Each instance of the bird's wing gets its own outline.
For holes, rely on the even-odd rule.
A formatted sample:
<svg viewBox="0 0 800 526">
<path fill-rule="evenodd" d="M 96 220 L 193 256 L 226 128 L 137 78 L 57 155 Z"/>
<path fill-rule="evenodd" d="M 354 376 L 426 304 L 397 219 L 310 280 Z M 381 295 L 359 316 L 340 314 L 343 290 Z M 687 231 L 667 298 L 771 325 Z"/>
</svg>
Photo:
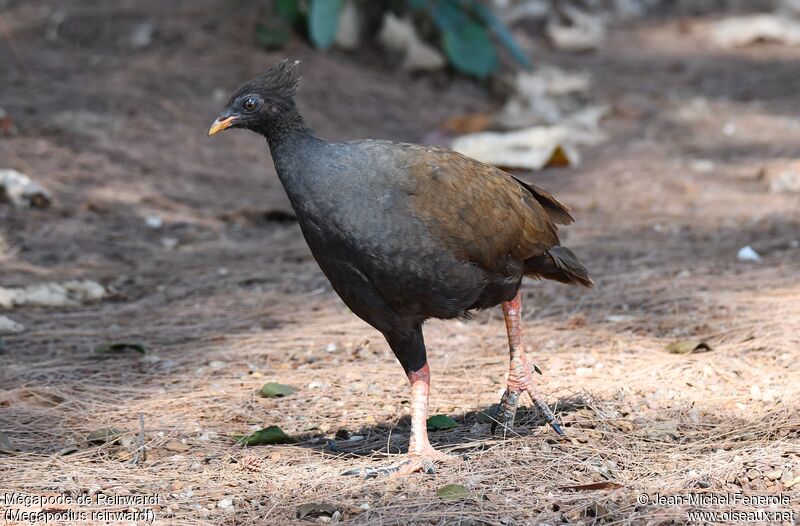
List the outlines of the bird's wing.
<svg viewBox="0 0 800 526">
<path fill-rule="evenodd" d="M 520 261 L 545 253 L 548 248 L 559 244 L 556 223 L 566 224 L 572 221 L 567 208 L 546 192 L 521 181 L 499 169 L 482 163 L 447 149 L 431 147 L 408 148 L 408 180 L 411 196 L 411 204 L 417 216 L 429 226 L 429 231 L 440 238 L 447 247 L 456 252 L 457 256 L 477 264 L 489 271 L 502 271 L 497 265 L 503 265 L 509 255 Z"/>
</svg>

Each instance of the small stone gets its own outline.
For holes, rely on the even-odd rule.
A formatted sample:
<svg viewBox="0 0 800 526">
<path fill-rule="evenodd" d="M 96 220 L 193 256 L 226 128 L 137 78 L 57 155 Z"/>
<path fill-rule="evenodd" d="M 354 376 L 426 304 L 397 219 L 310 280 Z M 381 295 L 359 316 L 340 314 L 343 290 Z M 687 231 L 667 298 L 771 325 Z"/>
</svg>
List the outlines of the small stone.
<svg viewBox="0 0 800 526">
<path fill-rule="evenodd" d="M 230 498 L 224 498 L 218 502 L 217 507 L 221 508 L 222 509 L 231 509 L 233 506 L 233 500 Z"/>
<path fill-rule="evenodd" d="M 26 329 L 24 326 L 14 321 L 9 318 L 4 316 L 0 316 L 0 335 L 17 334 L 22 332 Z"/>
<path fill-rule="evenodd" d="M 764 476 L 773 481 L 779 479 L 780 479 L 783 474 L 783 470 L 775 470 L 764 473 Z"/>
<path fill-rule="evenodd" d="M 159 216 L 154 214 L 150 214 L 145 217 L 145 223 L 149 228 L 156 229 L 160 229 L 163 225 L 163 220 Z"/>
<path fill-rule="evenodd" d="M 743 247 L 739 250 L 737 254 L 737 258 L 739 261 L 756 262 L 761 262 L 761 256 L 750 246 L 748 245 Z"/>
</svg>

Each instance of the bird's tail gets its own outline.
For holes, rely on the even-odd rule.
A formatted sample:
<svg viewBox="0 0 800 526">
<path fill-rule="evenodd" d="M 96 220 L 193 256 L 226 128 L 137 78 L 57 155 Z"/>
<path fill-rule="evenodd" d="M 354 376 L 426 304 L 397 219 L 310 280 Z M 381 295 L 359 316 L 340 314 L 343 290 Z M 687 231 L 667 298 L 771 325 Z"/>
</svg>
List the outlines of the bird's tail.
<svg viewBox="0 0 800 526">
<path fill-rule="evenodd" d="M 532 257 L 525 261 L 524 271 L 529 277 L 549 279 L 569 284 L 579 284 L 590 289 L 594 284 L 587 270 L 570 249 L 562 246 L 553 246 L 544 255 Z"/>
</svg>

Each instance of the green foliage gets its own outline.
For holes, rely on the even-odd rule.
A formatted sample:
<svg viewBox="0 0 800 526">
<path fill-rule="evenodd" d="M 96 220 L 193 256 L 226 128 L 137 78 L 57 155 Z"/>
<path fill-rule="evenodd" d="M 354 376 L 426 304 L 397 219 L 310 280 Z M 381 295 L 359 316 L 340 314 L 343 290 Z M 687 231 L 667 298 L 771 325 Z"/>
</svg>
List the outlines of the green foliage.
<svg viewBox="0 0 800 526">
<path fill-rule="evenodd" d="M 395 2 L 384 0 L 381 5 L 384 11 L 406 9 L 414 13 L 417 20 L 429 19 L 440 38 L 440 45 L 451 65 L 460 72 L 478 77 L 486 77 L 497 69 L 499 63 L 495 44 L 495 40 L 506 49 L 518 64 L 527 69 L 531 68 L 531 63 L 524 51 L 520 48 L 507 26 L 487 7 L 479 0 L 406 0 Z M 275 16 L 267 23 L 257 26 L 256 39 L 262 45 L 268 48 L 282 47 L 288 41 L 290 30 L 306 32 L 313 45 L 319 49 L 327 49 L 334 43 L 338 29 L 339 16 L 345 0 L 274 0 Z M 356 0 L 362 3 L 375 2 L 375 0 Z"/>
<path fill-rule="evenodd" d="M 509 51 L 512 56 L 520 65 L 526 69 L 531 69 L 532 65 L 526 53 L 520 48 L 509 29 L 492 11 L 482 4 L 476 3 L 475 8 L 476 13 L 493 33 L 503 46 Z"/>
<path fill-rule="evenodd" d="M 320 49 L 328 49 L 333 43 L 337 34 L 339 14 L 343 4 L 343 0 L 311 0 L 309 8 L 308 23 L 309 35 L 314 45 Z"/>
<path fill-rule="evenodd" d="M 468 498 L 470 495 L 470 491 L 466 486 L 458 484 L 449 484 L 439 488 L 436 493 L 438 497 L 444 500 L 462 500 Z"/>
<path fill-rule="evenodd" d="M 288 396 L 295 393 L 296 390 L 288 386 L 282 384 L 274 383 L 270 382 L 263 385 L 259 393 L 262 397 L 274 398 L 279 397 L 283 397 Z"/>
<path fill-rule="evenodd" d="M 294 443 L 294 438 L 287 435 L 277 426 L 270 426 L 254 432 L 249 435 L 235 435 L 234 437 L 239 445 L 249 446 Z"/>
<path fill-rule="evenodd" d="M 435 415 L 428 418 L 426 424 L 427 429 L 432 431 L 452 429 L 458 426 L 458 423 L 450 417 L 446 415 Z"/>
<path fill-rule="evenodd" d="M 497 57 L 488 33 L 485 28 L 476 23 L 470 21 L 443 32 L 442 37 L 442 45 L 451 64 L 462 72 L 474 75 L 478 77 L 486 77 L 497 68 Z"/>
</svg>

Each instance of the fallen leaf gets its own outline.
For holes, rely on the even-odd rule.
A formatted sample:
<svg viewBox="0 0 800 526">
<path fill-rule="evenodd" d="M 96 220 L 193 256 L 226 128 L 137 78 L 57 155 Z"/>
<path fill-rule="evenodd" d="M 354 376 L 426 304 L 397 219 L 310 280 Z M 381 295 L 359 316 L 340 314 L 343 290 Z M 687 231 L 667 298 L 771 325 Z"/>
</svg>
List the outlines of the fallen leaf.
<svg viewBox="0 0 800 526">
<path fill-rule="evenodd" d="M 170 439 L 172 440 L 167 441 L 163 446 L 166 450 L 174 452 L 179 452 L 177 453 L 188 451 L 190 448 L 190 446 L 180 441 L 175 439 Z"/>
<path fill-rule="evenodd" d="M 26 305 L 34 306 L 53 307 L 75 306 L 81 304 L 99 301 L 109 295 L 108 291 L 100 284 L 89 280 L 73 280 L 61 283 L 42 283 L 20 288 L 0 288 L 0 307 L 9 308 Z"/>
<path fill-rule="evenodd" d="M 79 451 L 79 447 L 75 444 L 70 444 L 59 450 L 54 454 L 57 456 L 64 456 L 69 455 L 75 453 Z"/>
<path fill-rule="evenodd" d="M 452 149 L 482 162 L 500 167 L 538 170 L 548 166 L 574 166 L 580 163 L 579 153 L 575 149 L 571 131 L 565 127 L 557 126 L 536 126 L 509 132 L 484 132 L 465 135 L 453 140 Z"/>
<path fill-rule="evenodd" d="M 12 445 L 8 436 L 4 433 L 0 431 L 0 454 L 14 454 L 16 451 Z"/>
<path fill-rule="evenodd" d="M 446 415 L 435 415 L 427 418 L 427 429 L 431 431 L 445 430 L 454 428 L 459 425 L 455 420 L 450 417 Z"/>
<path fill-rule="evenodd" d="M 278 397 L 283 397 L 288 396 L 295 393 L 297 391 L 291 387 L 282 384 L 276 383 L 265 383 L 258 394 L 263 397 L 273 398 Z"/>
<path fill-rule="evenodd" d="M 125 354 L 129 352 L 136 352 L 143 355 L 146 354 L 146 349 L 143 345 L 135 343 L 111 343 L 109 344 L 104 344 L 97 346 L 94 350 L 95 354 L 107 356 L 117 356 Z"/>
<path fill-rule="evenodd" d="M 458 115 L 449 118 L 442 124 L 441 128 L 446 131 L 459 135 L 463 134 L 480 132 L 486 130 L 489 126 L 491 122 L 491 116 L 486 113 L 470 113 L 472 114 Z"/>
<path fill-rule="evenodd" d="M 299 520 L 307 517 L 313 518 L 323 516 L 331 517 L 338 511 L 339 511 L 337 507 L 328 503 L 321 502 L 319 503 L 308 503 L 297 507 L 296 516 Z"/>
<path fill-rule="evenodd" d="M 583 491 L 589 491 L 609 489 L 614 489 L 623 487 L 621 484 L 609 481 L 605 481 L 601 482 L 564 486 L 558 488 L 564 490 Z"/>
<path fill-rule="evenodd" d="M 295 439 L 287 435 L 277 426 L 270 426 L 254 432 L 249 435 L 236 435 L 237 443 L 246 446 L 295 443 Z"/>
<path fill-rule="evenodd" d="M 125 433 L 112 427 L 107 428 L 101 428 L 91 432 L 87 437 L 87 440 L 91 443 L 96 444 L 100 444 L 108 442 L 114 442 Z"/>
<path fill-rule="evenodd" d="M 711 27 L 710 35 L 713 42 L 722 47 L 728 48 L 744 46 L 759 42 L 778 42 L 790 45 L 800 45 L 800 23 L 792 17 L 776 13 L 772 14 L 765 13 L 756 15 L 750 14 L 743 16 L 732 17 L 717 21 Z"/>
<path fill-rule="evenodd" d="M 459 484 L 449 484 L 439 488 L 436 493 L 438 497 L 444 500 L 458 500 L 467 498 L 470 496 L 470 492 L 468 488 Z"/>
<path fill-rule="evenodd" d="M 677 341 L 669 344 L 666 348 L 667 351 L 672 354 L 688 354 L 706 352 L 713 350 L 706 342 L 686 341 Z"/>
</svg>

